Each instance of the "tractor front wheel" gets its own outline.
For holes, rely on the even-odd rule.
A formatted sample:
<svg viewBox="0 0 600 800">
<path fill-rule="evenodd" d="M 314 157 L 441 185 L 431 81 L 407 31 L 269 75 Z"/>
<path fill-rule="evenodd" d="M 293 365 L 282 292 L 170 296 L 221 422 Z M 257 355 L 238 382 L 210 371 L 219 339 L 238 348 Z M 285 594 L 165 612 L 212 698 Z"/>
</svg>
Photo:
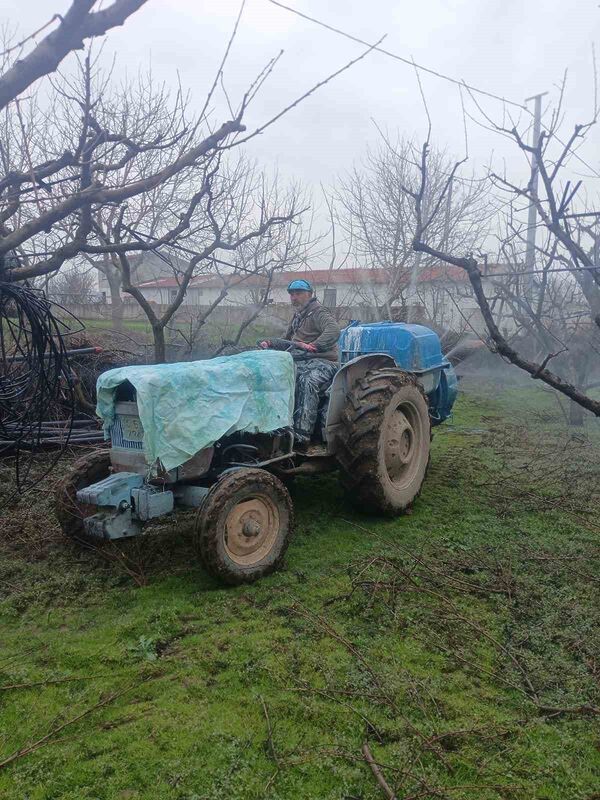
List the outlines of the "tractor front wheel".
<svg viewBox="0 0 600 800">
<path fill-rule="evenodd" d="M 372 512 L 396 515 L 406 510 L 419 494 L 428 467 L 430 447 L 430 422 L 427 402 L 413 376 L 400 370 L 381 369 L 371 371 L 354 386 L 348 397 L 348 403 L 342 414 L 343 431 L 338 440 L 338 459 L 344 484 L 353 500 L 359 508 Z"/>
<path fill-rule="evenodd" d="M 58 484 L 55 495 L 55 514 L 64 534 L 70 538 L 98 545 L 99 540 L 86 534 L 83 521 L 85 517 L 94 514 L 98 509 L 94 506 L 89 506 L 78 501 L 76 496 L 77 491 L 110 476 L 110 456 L 108 450 L 101 450 L 92 453 L 76 461 L 72 469 Z"/>
<path fill-rule="evenodd" d="M 268 472 L 258 469 L 241 468 L 223 474 L 211 488 L 198 513 L 196 524 L 196 542 L 202 562 L 211 574 L 226 583 L 234 585 L 253 582 L 277 569 L 283 559 L 293 527 L 293 506 L 288 492 L 282 482 Z"/>
</svg>

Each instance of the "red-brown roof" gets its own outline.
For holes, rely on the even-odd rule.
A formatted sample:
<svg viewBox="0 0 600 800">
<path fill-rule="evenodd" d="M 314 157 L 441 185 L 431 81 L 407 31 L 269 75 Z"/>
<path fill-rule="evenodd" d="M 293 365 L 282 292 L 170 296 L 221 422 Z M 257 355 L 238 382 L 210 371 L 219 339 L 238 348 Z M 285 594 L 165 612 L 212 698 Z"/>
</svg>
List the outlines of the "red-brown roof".
<svg viewBox="0 0 600 800">
<path fill-rule="evenodd" d="M 286 271 L 274 273 L 271 287 L 287 287 L 290 281 L 297 279 L 306 279 L 318 288 L 327 285 L 336 286 L 347 284 L 355 285 L 374 284 L 387 284 L 390 280 L 390 271 L 382 268 L 344 268 L 332 270 L 320 269 L 304 271 Z M 257 286 L 263 288 L 268 278 L 263 274 L 245 276 L 239 273 L 235 276 L 225 273 L 220 275 L 197 276 L 190 281 L 190 288 L 221 288 L 233 278 L 231 285 L 241 284 L 245 287 Z M 434 281 L 467 282 L 467 273 L 461 268 L 443 264 L 425 268 L 418 273 L 418 283 L 426 283 Z M 177 288 L 178 282 L 174 276 L 139 283 L 139 288 Z M 407 274 L 406 284 L 411 280 Z"/>
</svg>

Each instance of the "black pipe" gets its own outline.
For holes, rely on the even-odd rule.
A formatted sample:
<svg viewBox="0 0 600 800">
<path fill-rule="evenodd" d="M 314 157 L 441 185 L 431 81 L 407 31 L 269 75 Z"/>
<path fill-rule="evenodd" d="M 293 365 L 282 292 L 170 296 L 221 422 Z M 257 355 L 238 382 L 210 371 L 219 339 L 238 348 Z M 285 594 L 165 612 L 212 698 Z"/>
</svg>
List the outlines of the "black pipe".
<svg viewBox="0 0 600 800">
<path fill-rule="evenodd" d="M 14 427 L 5 429 L 6 434 L 12 434 L 17 433 L 24 436 L 31 435 L 49 435 L 53 436 L 68 435 L 74 435 L 99 432 L 102 430 L 95 426 L 78 427 L 73 429 L 56 427 L 34 426 L 24 426 L 22 427 Z"/>
<path fill-rule="evenodd" d="M 73 428 L 77 428 L 92 427 L 96 420 L 75 420 L 71 423 L 67 420 L 46 420 L 41 423 L 37 422 L 30 427 L 37 429 L 38 427 L 52 429 L 62 426 L 65 429 L 69 429 L 69 425 Z M 8 429 L 16 428 L 20 430 L 23 427 L 21 423 L 17 422 L 10 422 L 3 426 Z"/>
<path fill-rule="evenodd" d="M 104 436 L 103 432 L 90 430 L 91 431 L 82 430 L 69 436 L 67 435 L 61 435 L 61 431 L 43 431 L 38 434 L 36 431 L 27 431 L 22 438 L 29 441 L 38 440 L 43 441 L 48 439 L 66 441 L 75 441 L 83 437 L 83 438 L 92 436 L 93 437 L 103 438 Z M 4 440 L 0 435 L 0 442 L 10 440 Z"/>
<path fill-rule="evenodd" d="M 70 444 L 75 444 L 87 442 L 100 442 L 104 441 L 104 436 L 90 435 L 88 436 L 84 436 L 73 438 L 67 440 L 62 438 L 53 438 L 51 437 L 42 439 L 40 444 L 56 443 L 69 445 Z"/>
<path fill-rule="evenodd" d="M 88 436 L 82 436 L 72 440 L 66 440 L 62 438 L 57 438 L 53 437 L 45 438 L 35 441 L 29 439 L 19 440 L 6 440 L 0 439 L 0 452 L 2 452 L 2 448 L 14 446 L 25 447 L 34 449 L 47 444 L 58 444 L 63 445 L 91 443 L 100 443 L 104 441 L 103 437 L 96 435 L 90 435 Z"/>
<path fill-rule="evenodd" d="M 65 442 L 70 441 L 77 441 L 81 439 L 94 438 L 103 439 L 104 437 L 103 433 L 90 431 L 91 432 L 82 432 L 76 435 L 70 436 L 62 436 L 58 434 L 54 434 L 48 433 L 40 437 L 32 436 L 26 437 L 32 440 L 40 439 L 38 441 L 61 441 Z"/>
</svg>

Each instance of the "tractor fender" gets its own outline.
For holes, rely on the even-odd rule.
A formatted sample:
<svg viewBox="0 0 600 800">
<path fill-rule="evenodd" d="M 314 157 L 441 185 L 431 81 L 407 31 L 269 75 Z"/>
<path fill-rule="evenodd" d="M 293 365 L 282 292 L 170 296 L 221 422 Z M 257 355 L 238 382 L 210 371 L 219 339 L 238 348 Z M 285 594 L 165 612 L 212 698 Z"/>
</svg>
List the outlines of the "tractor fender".
<svg viewBox="0 0 600 800">
<path fill-rule="evenodd" d="M 329 390 L 330 397 L 328 407 L 326 421 L 326 439 L 329 453 L 334 453 L 336 449 L 336 437 L 340 431 L 341 414 L 346 404 L 348 392 L 352 386 L 370 370 L 388 367 L 396 368 L 397 364 L 392 356 L 384 353 L 370 353 L 366 355 L 359 356 L 344 364 L 336 374 Z"/>
</svg>

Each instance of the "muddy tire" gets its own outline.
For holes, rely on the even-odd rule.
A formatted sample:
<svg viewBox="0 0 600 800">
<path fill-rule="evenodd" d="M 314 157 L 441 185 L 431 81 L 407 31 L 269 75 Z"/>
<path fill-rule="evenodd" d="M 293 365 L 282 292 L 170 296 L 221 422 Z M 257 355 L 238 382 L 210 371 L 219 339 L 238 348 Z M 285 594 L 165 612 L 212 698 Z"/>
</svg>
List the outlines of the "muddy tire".
<svg viewBox="0 0 600 800">
<path fill-rule="evenodd" d="M 95 452 L 76 461 L 70 473 L 63 478 L 57 487 L 55 494 L 55 514 L 64 534 L 69 538 L 98 545 L 98 538 L 86 536 L 83 521 L 84 517 L 89 516 L 96 513 L 96 507 L 77 502 L 76 494 L 78 490 L 109 476 L 110 472 L 110 458 L 108 449 Z"/>
<path fill-rule="evenodd" d="M 242 468 L 224 474 L 211 488 L 197 516 L 196 525 L 196 543 L 200 557 L 205 567 L 211 574 L 227 584 L 234 585 L 253 582 L 279 568 L 286 550 L 293 528 L 293 505 L 288 491 L 279 479 L 263 470 Z"/>
<path fill-rule="evenodd" d="M 431 436 L 429 414 L 426 398 L 412 376 L 402 371 L 389 368 L 371 371 L 354 385 L 348 396 L 348 402 L 341 416 L 342 432 L 338 440 L 337 456 L 343 483 L 355 505 L 359 508 L 372 513 L 381 513 L 392 516 L 400 514 L 411 505 L 420 492 L 428 466 Z"/>
</svg>

